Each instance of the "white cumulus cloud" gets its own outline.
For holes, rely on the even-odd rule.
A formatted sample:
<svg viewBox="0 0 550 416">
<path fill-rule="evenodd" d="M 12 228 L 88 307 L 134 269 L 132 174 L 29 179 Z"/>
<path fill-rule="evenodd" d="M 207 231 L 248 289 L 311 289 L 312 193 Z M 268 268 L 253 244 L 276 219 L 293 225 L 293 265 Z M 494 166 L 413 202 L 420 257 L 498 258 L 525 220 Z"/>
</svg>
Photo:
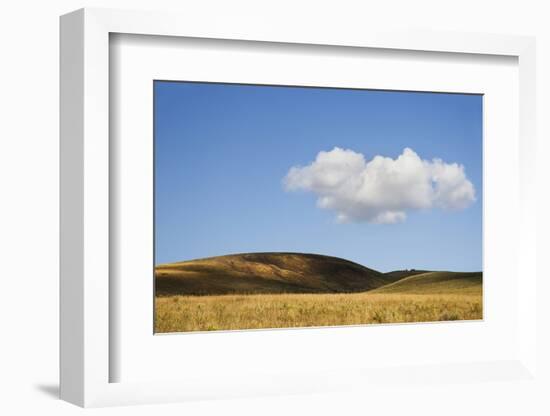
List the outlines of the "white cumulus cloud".
<svg viewBox="0 0 550 416">
<path fill-rule="evenodd" d="M 332 151 L 320 151 L 314 161 L 305 167 L 297 166 L 291 168 L 284 179 L 285 189 L 289 191 L 307 191 L 318 195 L 317 205 L 321 208 L 335 211 L 338 222 L 352 222 L 395 223 L 404 221 L 408 211 L 435 208 L 450 210 L 459 210 L 470 206 L 475 200 L 475 188 L 466 176 L 463 165 L 455 163 L 447 163 L 437 158 L 430 161 L 421 159 L 412 149 L 406 147 L 396 159 L 377 155 L 367 162 L 362 153 L 336 147 Z"/>
</svg>

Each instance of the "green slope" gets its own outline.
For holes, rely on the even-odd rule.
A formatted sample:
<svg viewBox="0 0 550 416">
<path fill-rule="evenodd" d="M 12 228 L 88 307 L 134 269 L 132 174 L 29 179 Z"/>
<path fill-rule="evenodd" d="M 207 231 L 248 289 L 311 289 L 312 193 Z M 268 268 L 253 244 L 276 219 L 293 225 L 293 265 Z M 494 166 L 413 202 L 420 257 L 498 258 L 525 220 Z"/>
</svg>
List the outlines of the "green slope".
<svg viewBox="0 0 550 416">
<path fill-rule="evenodd" d="M 391 282 L 395 282 L 404 278 L 415 275 L 420 274 L 427 273 L 430 271 L 426 270 L 404 269 L 406 270 L 398 270 L 385 273 L 384 272 L 384 276 L 390 280 Z"/>
<path fill-rule="evenodd" d="M 370 293 L 400 293 L 423 294 L 455 293 L 466 294 L 482 294 L 482 272 L 442 272 L 427 272 L 406 277 L 384 286 L 375 289 Z"/>
</svg>

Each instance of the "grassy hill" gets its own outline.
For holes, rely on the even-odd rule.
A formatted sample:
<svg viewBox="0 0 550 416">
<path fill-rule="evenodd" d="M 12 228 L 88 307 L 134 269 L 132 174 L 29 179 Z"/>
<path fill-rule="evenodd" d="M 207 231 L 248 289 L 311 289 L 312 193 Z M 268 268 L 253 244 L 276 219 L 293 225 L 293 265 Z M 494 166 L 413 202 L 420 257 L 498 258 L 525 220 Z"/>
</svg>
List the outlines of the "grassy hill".
<svg viewBox="0 0 550 416">
<path fill-rule="evenodd" d="M 314 254 L 288 253 L 251 253 L 221 256 L 168 264 L 158 265 L 155 270 L 157 296 L 184 295 L 260 294 L 291 293 L 343 293 L 368 291 L 395 282 L 395 277 L 368 268 L 356 263 L 339 258 Z"/>
<path fill-rule="evenodd" d="M 156 283 L 155 332 L 208 331 L 220 330 L 350 325 L 381 323 L 474 320 L 483 318 L 482 273 L 434 272 L 419 270 L 399 270 L 387 273 L 382 273 L 344 259 L 314 254 L 286 253 L 249 253 L 223 256 L 159 265 L 155 269 Z"/>
<path fill-rule="evenodd" d="M 403 278 L 415 275 L 430 272 L 427 270 L 426 270 L 404 269 L 406 270 L 399 270 L 388 272 L 384 274 L 386 278 L 387 278 L 393 282 L 403 279 Z"/>
<path fill-rule="evenodd" d="M 443 293 L 450 294 L 454 293 L 467 294 L 481 294 L 482 290 L 482 272 L 425 272 L 403 278 L 387 285 L 375 289 L 370 293 L 383 293 L 436 294 Z"/>
</svg>

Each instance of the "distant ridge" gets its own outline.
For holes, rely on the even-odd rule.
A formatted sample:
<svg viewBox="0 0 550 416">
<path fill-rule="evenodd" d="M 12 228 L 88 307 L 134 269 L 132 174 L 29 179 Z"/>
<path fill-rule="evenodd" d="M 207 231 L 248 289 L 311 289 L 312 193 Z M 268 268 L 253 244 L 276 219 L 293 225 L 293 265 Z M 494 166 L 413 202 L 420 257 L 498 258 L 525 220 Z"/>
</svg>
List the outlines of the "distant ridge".
<svg viewBox="0 0 550 416">
<path fill-rule="evenodd" d="M 422 294 L 457 293 L 465 294 L 469 293 L 474 294 L 482 293 L 482 272 L 458 272 L 438 271 L 436 272 L 425 272 L 414 274 L 373 290 L 372 293 L 399 293 Z"/>
<path fill-rule="evenodd" d="M 385 276 L 393 280 L 393 281 L 397 281 L 404 278 L 415 275 L 429 272 L 430 271 L 426 270 L 406 269 L 404 270 L 398 270 L 385 273 Z"/>
<path fill-rule="evenodd" d="M 315 254 L 293 253 L 244 253 L 159 265 L 155 267 L 156 291 L 157 296 L 178 295 L 204 295 L 268 293 L 339 293 L 360 292 L 374 289 L 394 282 L 395 278 L 353 262 L 339 258 Z"/>
<path fill-rule="evenodd" d="M 187 295 L 262 294 L 293 293 L 352 293 L 356 292 L 428 294 L 447 293 L 482 293 L 482 272 L 464 272 L 432 271 L 408 269 L 382 273 L 345 259 L 317 254 L 277 252 L 268 253 L 247 253 L 227 255 L 159 265 L 155 267 L 155 287 L 157 296 Z"/>
</svg>

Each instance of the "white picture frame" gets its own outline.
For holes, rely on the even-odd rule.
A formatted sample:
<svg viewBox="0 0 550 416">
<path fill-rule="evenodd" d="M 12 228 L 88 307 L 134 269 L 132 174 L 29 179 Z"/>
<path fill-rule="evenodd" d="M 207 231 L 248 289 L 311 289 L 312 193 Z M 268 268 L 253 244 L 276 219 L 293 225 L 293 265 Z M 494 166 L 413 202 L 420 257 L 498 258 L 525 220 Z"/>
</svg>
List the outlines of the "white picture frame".
<svg viewBox="0 0 550 416">
<path fill-rule="evenodd" d="M 388 383 L 410 377 L 428 382 L 436 380 L 460 380 L 476 383 L 486 379 L 536 380 L 536 260 L 536 227 L 534 190 L 535 182 L 535 42 L 533 38 L 503 35 L 385 31 L 373 28 L 350 32 L 325 30 L 305 32 L 298 27 L 280 27 L 244 18 L 238 22 L 221 19 L 210 22 L 194 21 L 193 16 L 101 9 L 83 9 L 61 17 L 61 364 L 61 398 L 84 407 L 192 400 L 202 398 L 237 397 L 271 394 L 292 394 L 357 389 L 377 382 Z M 109 278 L 113 265 L 109 250 L 112 221 L 110 217 L 110 173 L 113 169 L 109 146 L 110 88 L 109 63 L 109 36 L 119 34 L 234 40 L 394 50 L 426 51 L 457 54 L 503 55 L 517 58 L 519 69 L 519 189 L 517 201 L 519 209 L 517 229 L 518 266 L 523 272 L 517 295 L 518 339 L 517 353 L 507 359 L 462 363 L 419 364 L 402 370 L 385 367 L 366 371 L 335 368 L 322 377 L 317 374 L 295 374 L 289 367 L 270 377 L 247 380 L 222 373 L 218 378 L 194 376 L 175 381 L 164 380 L 132 382 L 113 382 L 111 368 L 119 358 L 111 346 L 112 330 L 111 313 L 116 307 Z M 216 334 L 216 342 L 223 342 L 224 333 Z"/>
</svg>

